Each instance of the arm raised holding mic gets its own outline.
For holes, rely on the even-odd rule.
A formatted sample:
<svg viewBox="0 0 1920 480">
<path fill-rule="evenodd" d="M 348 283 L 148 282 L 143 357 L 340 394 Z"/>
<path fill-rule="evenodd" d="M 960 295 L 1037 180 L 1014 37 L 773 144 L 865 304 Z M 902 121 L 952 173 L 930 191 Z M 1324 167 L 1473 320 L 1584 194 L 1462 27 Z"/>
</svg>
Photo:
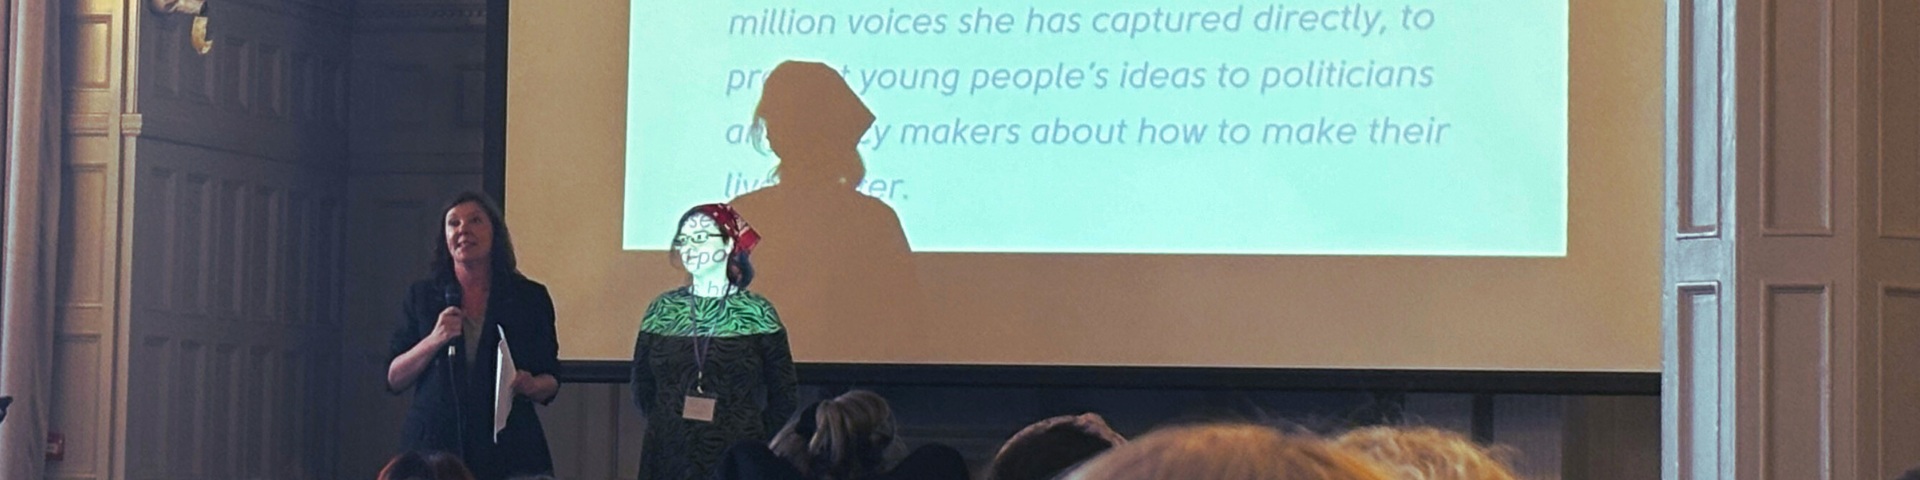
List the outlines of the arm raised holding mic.
<svg viewBox="0 0 1920 480">
<path fill-rule="evenodd" d="M 441 311 L 431 331 L 406 352 L 394 358 L 390 363 L 387 375 L 387 386 L 390 391 L 399 392 L 411 387 L 434 359 L 435 355 L 443 350 L 450 355 L 453 350 L 454 342 L 462 337 L 465 322 L 460 308 L 456 306 L 449 306 Z"/>
</svg>

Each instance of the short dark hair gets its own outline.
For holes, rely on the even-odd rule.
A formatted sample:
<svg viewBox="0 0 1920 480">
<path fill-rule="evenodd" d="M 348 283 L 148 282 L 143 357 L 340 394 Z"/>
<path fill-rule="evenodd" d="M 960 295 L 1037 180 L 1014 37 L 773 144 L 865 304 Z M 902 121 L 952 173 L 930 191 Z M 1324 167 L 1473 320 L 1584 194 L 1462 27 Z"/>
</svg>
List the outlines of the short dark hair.
<svg viewBox="0 0 1920 480">
<path fill-rule="evenodd" d="M 378 480 L 474 480 L 474 476 L 456 455 L 438 451 L 409 451 L 391 459 L 379 472 Z"/>
<path fill-rule="evenodd" d="M 1096 434 L 1072 423 L 1059 423 L 1036 433 L 1017 435 L 1006 443 L 990 464 L 985 478 L 989 480 L 1047 480 L 1052 479 L 1080 464 L 1116 446 L 1114 441 Z"/>
<path fill-rule="evenodd" d="M 730 252 L 727 256 L 726 276 L 729 282 L 734 288 L 744 289 L 751 283 L 755 276 L 753 267 L 750 262 L 750 252 L 742 251 L 736 254 Z M 680 227 L 696 215 L 709 216 L 697 206 L 685 212 L 674 226 L 674 238 L 678 237 Z M 670 238 L 668 256 L 675 265 L 681 265 L 677 252 L 678 244 Z M 720 228 L 721 236 L 731 243 L 738 244 L 739 239 L 725 228 Z"/>
<path fill-rule="evenodd" d="M 492 246 L 489 254 L 492 275 L 509 275 L 518 273 L 516 259 L 509 229 L 500 210 L 490 198 L 481 192 L 465 191 L 456 196 L 439 210 L 441 221 L 436 228 L 437 232 L 431 269 L 436 278 L 449 279 L 453 278 L 453 259 L 448 249 L 444 219 L 445 214 L 461 204 L 471 203 L 478 205 L 487 216 L 493 231 Z"/>
</svg>

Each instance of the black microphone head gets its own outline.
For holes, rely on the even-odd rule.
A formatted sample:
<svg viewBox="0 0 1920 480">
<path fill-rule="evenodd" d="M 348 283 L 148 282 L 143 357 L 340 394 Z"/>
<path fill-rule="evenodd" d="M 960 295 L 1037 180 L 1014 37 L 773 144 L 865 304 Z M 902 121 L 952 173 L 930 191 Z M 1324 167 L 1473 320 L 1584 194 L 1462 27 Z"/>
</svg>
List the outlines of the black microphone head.
<svg viewBox="0 0 1920 480">
<path fill-rule="evenodd" d="M 443 287 L 443 298 L 447 306 L 452 307 L 459 307 L 463 304 L 462 291 L 459 285 L 451 282 Z"/>
<path fill-rule="evenodd" d="M 461 307 L 463 302 L 462 294 L 462 289 L 458 283 L 449 283 L 443 286 L 443 296 L 446 306 L 451 307 Z M 450 358 L 456 355 L 456 349 L 455 345 L 459 343 L 457 339 L 448 343 L 447 348 L 447 354 Z"/>
</svg>

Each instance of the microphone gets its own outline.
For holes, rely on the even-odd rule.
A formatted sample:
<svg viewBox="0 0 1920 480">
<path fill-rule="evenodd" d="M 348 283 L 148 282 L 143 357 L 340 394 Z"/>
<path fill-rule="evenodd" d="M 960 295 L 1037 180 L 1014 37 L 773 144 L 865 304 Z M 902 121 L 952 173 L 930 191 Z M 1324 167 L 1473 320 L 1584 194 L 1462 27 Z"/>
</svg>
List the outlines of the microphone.
<svg viewBox="0 0 1920 480">
<path fill-rule="evenodd" d="M 465 419 L 462 404 L 462 393 L 458 382 L 455 378 L 455 369 L 457 362 L 456 345 L 463 343 L 459 337 L 448 341 L 446 358 L 447 364 L 447 382 L 449 390 L 452 395 L 455 428 L 458 436 L 456 451 L 465 457 L 467 448 L 466 441 Z M 447 307 L 460 307 L 463 303 L 463 291 L 457 281 L 443 286 L 443 299 Z"/>
<path fill-rule="evenodd" d="M 443 287 L 443 298 L 447 307 L 459 307 L 463 304 L 462 291 L 460 286 L 456 283 L 449 283 Z M 456 357 L 455 345 L 459 342 L 450 342 L 447 346 L 447 356 L 450 358 Z"/>
</svg>

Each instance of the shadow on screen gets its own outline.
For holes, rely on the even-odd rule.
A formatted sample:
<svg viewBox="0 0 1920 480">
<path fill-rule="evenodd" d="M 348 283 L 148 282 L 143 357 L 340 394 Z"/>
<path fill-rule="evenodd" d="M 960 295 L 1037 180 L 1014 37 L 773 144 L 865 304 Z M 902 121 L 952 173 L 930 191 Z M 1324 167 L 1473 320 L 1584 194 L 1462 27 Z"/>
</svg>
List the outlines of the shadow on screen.
<svg viewBox="0 0 1920 480">
<path fill-rule="evenodd" d="M 923 343 L 926 302 L 906 236 L 893 208 L 857 190 L 865 175 L 865 165 L 856 148 L 875 118 L 836 70 L 819 62 L 783 62 L 768 75 L 755 116 L 755 126 L 764 129 L 766 145 L 780 160 L 775 170 L 779 183 L 732 199 L 732 205 L 767 238 L 752 256 L 757 275 L 752 287 L 774 303 L 786 325 L 797 356 L 804 360 L 910 360 L 920 355 L 907 350 Z M 829 343 L 852 358 L 820 359 L 810 355 Z"/>
</svg>

